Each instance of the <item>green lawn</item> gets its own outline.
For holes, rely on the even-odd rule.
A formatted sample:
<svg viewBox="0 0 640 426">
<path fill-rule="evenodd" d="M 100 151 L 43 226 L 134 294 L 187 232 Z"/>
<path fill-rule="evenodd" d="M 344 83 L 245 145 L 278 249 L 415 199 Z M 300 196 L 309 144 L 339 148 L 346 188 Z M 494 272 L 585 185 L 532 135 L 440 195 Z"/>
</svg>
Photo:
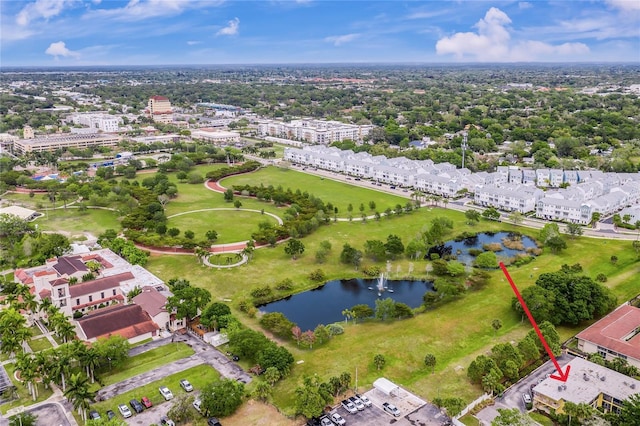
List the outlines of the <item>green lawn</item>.
<svg viewBox="0 0 640 426">
<path fill-rule="evenodd" d="M 75 208 L 69 208 L 65 210 L 61 209 L 45 211 L 40 211 L 46 215 L 37 219 L 33 222 L 38 225 L 42 230 L 63 230 L 75 234 L 90 233 L 97 236 L 102 233 L 107 229 L 120 229 L 118 214 L 114 211 L 90 208 L 84 212 L 82 212 Z"/>
<path fill-rule="evenodd" d="M 365 208 L 364 212 L 369 216 L 377 210 L 382 213 L 388 207 L 393 209 L 398 204 L 404 206 L 409 199 L 392 195 L 364 187 L 355 186 L 308 174 L 291 169 L 272 167 L 267 167 L 256 172 L 247 174 L 228 177 L 222 180 L 221 184 L 226 187 L 231 187 L 235 185 L 272 185 L 276 187 L 281 186 L 285 189 L 290 188 L 294 191 L 298 189 L 302 191 L 307 191 L 327 203 L 331 203 L 338 208 L 338 217 L 347 217 L 348 213 L 347 208 L 350 203 L 353 207 L 352 217 L 360 217 L 359 205 L 364 204 Z M 375 211 L 369 208 L 369 201 L 374 201 L 376 207 Z"/>
<path fill-rule="evenodd" d="M 151 350 L 127 359 L 120 368 L 115 368 L 111 371 L 100 374 L 101 382 L 106 386 L 154 369 L 165 364 L 190 356 L 194 353 L 192 348 L 183 343 L 178 342 L 168 344 Z M 100 387 L 96 382 L 94 391 Z"/>
<path fill-rule="evenodd" d="M 47 389 L 40 383 L 37 384 L 38 394 L 36 401 L 34 401 L 27 387 L 23 385 L 20 381 L 16 380 L 14 374 L 15 371 L 13 363 L 3 365 L 12 382 L 16 386 L 18 398 L 10 402 L 0 405 L 0 409 L 3 413 L 12 408 L 31 405 L 37 402 L 43 401 L 49 398 L 53 393 L 51 389 Z"/>
<path fill-rule="evenodd" d="M 52 346 L 48 339 L 44 337 L 39 337 L 41 338 L 32 338 L 28 343 L 33 352 L 38 352 L 47 349 L 51 348 Z"/>
<path fill-rule="evenodd" d="M 263 215 L 259 212 L 253 212 L 233 209 L 229 211 L 203 211 L 180 215 L 169 219 L 167 224 L 167 228 L 176 227 L 182 231 L 190 230 L 194 232 L 196 240 L 205 239 L 206 232 L 213 229 L 218 232 L 218 239 L 214 244 L 228 243 L 240 241 L 244 241 L 250 239 L 252 233 L 258 231 L 258 224 L 262 222 L 268 222 L 275 225 L 277 223 L 276 219 L 268 215 Z M 233 206 L 226 205 L 226 209 Z"/>
<path fill-rule="evenodd" d="M 148 397 L 155 406 L 165 402 L 157 389 L 161 386 L 167 386 L 175 396 L 185 393 L 179 385 L 180 379 L 187 379 L 193 386 L 195 390 L 200 390 L 206 385 L 220 378 L 218 371 L 207 365 L 201 365 L 173 375 L 167 376 L 155 382 L 145 385 L 133 390 L 119 395 L 109 400 L 93 404 L 90 408 L 97 410 L 101 415 L 105 415 L 105 412 L 110 409 L 119 415 L 117 408 L 119 404 L 127 404 L 130 400 L 135 398 L 139 400 L 144 396 Z"/>
<path fill-rule="evenodd" d="M 42 332 L 38 326 L 34 324 L 30 327 L 31 335 L 32 338 L 35 337 L 42 335 Z"/>
</svg>

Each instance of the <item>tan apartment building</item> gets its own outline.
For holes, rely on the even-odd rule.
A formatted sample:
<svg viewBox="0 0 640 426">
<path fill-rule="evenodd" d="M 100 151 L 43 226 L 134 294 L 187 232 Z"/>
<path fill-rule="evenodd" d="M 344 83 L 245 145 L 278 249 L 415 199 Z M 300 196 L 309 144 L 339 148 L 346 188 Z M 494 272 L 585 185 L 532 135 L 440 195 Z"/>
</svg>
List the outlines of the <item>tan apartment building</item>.
<svg viewBox="0 0 640 426">
<path fill-rule="evenodd" d="M 149 114 L 154 121 L 154 122 L 167 123 L 171 123 L 173 120 L 173 113 L 170 101 L 167 97 L 161 96 L 156 95 L 151 97 L 148 102 L 148 110 Z"/>
</svg>

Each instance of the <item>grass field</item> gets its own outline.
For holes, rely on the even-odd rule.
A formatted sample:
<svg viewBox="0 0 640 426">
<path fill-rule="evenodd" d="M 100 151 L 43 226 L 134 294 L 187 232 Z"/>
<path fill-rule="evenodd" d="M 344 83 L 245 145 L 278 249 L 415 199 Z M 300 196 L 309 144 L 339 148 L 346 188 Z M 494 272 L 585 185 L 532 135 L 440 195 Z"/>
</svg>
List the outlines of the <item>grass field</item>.
<svg viewBox="0 0 640 426">
<path fill-rule="evenodd" d="M 205 239 L 206 232 L 213 229 L 218 232 L 218 238 L 215 243 L 218 244 L 235 242 L 248 240 L 253 232 L 258 231 L 258 224 L 262 222 L 267 222 L 271 224 L 277 224 L 276 219 L 268 215 L 261 215 L 260 212 L 254 212 L 239 210 L 232 210 L 228 211 L 200 211 L 169 218 L 167 225 L 168 228 L 175 227 L 183 231 L 190 230 L 194 232 L 196 240 Z M 226 204 L 226 208 L 234 208 Z"/>
<path fill-rule="evenodd" d="M 220 183 L 227 188 L 236 185 L 272 185 L 276 187 L 281 186 L 285 189 L 290 188 L 294 191 L 298 189 L 302 191 L 307 191 L 327 203 L 331 203 L 338 208 L 338 217 L 347 217 L 348 213 L 347 208 L 350 203 L 353 207 L 352 217 L 360 217 L 359 205 L 364 204 L 365 208 L 364 212 L 369 216 L 377 210 L 382 213 L 388 207 L 393 209 L 398 204 L 405 205 L 408 199 L 392 195 L 364 187 L 360 187 L 319 177 L 294 170 L 274 167 L 268 167 L 253 173 L 234 176 L 223 179 Z M 369 201 L 374 201 L 376 207 L 375 211 L 369 208 Z"/>
<path fill-rule="evenodd" d="M 51 348 L 52 346 L 48 339 L 44 337 L 41 337 L 37 338 L 32 338 L 28 343 L 29 347 L 31 348 L 33 352 L 38 352 L 47 349 Z"/>
</svg>

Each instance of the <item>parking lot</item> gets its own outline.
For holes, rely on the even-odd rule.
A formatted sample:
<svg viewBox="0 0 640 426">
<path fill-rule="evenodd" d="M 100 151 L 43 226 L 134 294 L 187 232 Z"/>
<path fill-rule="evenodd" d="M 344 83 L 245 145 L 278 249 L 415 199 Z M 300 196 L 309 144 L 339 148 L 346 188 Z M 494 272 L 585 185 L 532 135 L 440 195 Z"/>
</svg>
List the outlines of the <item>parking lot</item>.
<svg viewBox="0 0 640 426">
<path fill-rule="evenodd" d="M 437 407 L 422 400 L 416 396 L 402 389 L 400 391 L 397 396 L 388 396 L 375 388 L 363 394 L 372 402 L 372 406 L 365 409 L 354 414 L 350 414 L 347 410 L 340 405 L 330 413 L 336 412 L 341 415 L 349 426 L 353 425 L 358 426 L 378 425 L 413 426 L 417 425 L 424 426 L 441 426 L 447 424 L 449 418 Z M 395 417 L 383 410 L 382 405 L 385 401 L 395 405 L 401 412 L 401 417 Z"/>
</svg>

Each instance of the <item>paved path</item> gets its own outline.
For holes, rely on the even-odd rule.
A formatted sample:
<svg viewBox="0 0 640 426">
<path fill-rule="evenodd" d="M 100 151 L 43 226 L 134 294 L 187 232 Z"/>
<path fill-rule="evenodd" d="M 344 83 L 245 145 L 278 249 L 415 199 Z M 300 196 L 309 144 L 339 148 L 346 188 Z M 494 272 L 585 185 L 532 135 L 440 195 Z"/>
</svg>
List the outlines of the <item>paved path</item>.
<svg viewBox="0 0 640 426">
<path fill-rule="evenodd" d="M 167 376 L 184 371 L 190 368 L 205 364 L 209 365 L 217 370 L 223 377 L 249 383 L 252 379 L 246 372 L 214 347 L 189 334 L 176 336 L 174 342 L 184 342 L 193 348 L 195 353 L 189 357 L 181 359 L 114 384 L 104 387 L 97 392 L 96 401 L 105 400 L 161 379 Z M 147 348 L 139 347 L 131 350 L 140 353 L 151 348 L 158 347 L 171 342 L 173 338 L 166 338 L 149 343 Z"/>
</svg>

